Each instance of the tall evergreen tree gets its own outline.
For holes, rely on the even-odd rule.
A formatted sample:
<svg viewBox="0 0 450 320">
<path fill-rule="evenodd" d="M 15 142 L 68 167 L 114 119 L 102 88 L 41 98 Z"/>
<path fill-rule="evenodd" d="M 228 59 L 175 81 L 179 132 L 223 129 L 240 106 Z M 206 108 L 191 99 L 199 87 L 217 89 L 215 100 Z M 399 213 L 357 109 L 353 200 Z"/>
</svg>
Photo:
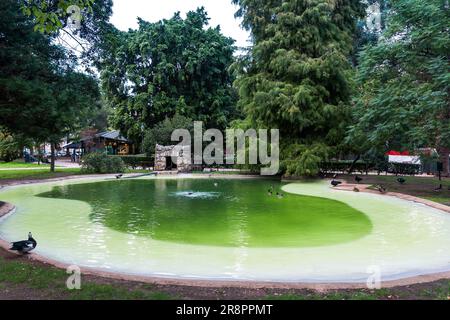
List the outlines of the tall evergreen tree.
<svg viewBox="0 0 450 320">
<path fill-rule="evenodd" d="M 349 59 L 353 46 L 357 20 L 363 17 L 365 13 L 363 4 L 356 0 L 288 0 L 232 0 L 241 7 L 236 15 L 243 18 L 243 26 L 251 31 L 254 45 L 249 55 L 241 60 L 238 79 L 234 82 L 239 91 L 240 99 L 239 104 L 254 125 L 280 129 L 282 166 L 288 175 L 312 175 L 317 173 L 319 162 L 336 153 L 338 147 L 343 139 L 350 96 L 349 77 L 351 66 Z"/>
<path fill-rule="evenodd" d="M 444 172 L 449 175 L 448 160 L 450 149 L 450 60 L 449 56 L 450 40 L 449 26 L 450 16 L 450 8 L 448 0 L 390 0 L 392 10 L 387 22 L 386 29 L 377 43 L 368 47 L 362 54 L 358 72 L 358 94 L 354 111 L 354 118 L 357 123 L 351 128 L 350 138 L 365 149 L 376 148 L 381 151 L 393 148 L 415 149 L 422 147 L 436 147 L 445 166 Z"/>
</svg>

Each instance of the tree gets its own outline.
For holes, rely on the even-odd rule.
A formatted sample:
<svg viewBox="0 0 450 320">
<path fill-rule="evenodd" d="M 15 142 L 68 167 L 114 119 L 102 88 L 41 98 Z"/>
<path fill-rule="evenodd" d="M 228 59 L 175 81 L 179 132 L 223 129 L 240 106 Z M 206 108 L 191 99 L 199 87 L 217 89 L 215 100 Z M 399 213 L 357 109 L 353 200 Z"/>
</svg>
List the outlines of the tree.
<svg viewBox="0 0 450 320">
<path fill-rule="evenodd" d="M 294 175 L 315 175 L 318 171 L 318 163 L 337 153 L 343 141 L 349 109 L 350 91 L 349 79 L 351 70 L 349 59 L 353 46 L 353 40 L 357 19 L 364 17 L 364 7 L 360 1 L 351 0 L 335 1 L 315 0 L 311 1 L 251 0 L 232 0 L 241 7 L 236 15 L 243 18 L 243 26 L 250 31 L 254 45 L 249 54 L 245 56 L 235 65 L 238 75 L 235 85 L 239 91 L 239 105 L 255 127 L 279 128 L 281 136 L 280 153 L 284 172 Z"/>
<path fill-rule="evenodd" d="M 11 135 L 6 132 L 4 132 L 0 131 L 0 161 L 10 162 L 16 159 L 20 156 L 21 152 L 21 146 L 18 140 L 16 139 Z"/>
<path fill-rule="evenodd" d="M 71 21 L 76 23 L 79 18 L 79 23 L 85 17 L 93 11 L 92 6 L 95 0 L 23 0 L 21 6 L 22 12 L 29 17 L 33 17 L 36 22 L 33 30 L 43 33 L 50 33 L 55 32 L 67 26 L 71 16 L 75 17 Z M 80 15 L 76 17 L 73 15 L 74 13 Z"/>
<path fill-rule="evenodd" d="M 233 40 L 222 35 L 219 27 L 206 29 L 208 18 L 206 12 L 202 8 L 188 13 L 186 19 L 182 19 L 178 12 L 170 19 L 151 23 L 139 19 L 139 29 L 127 32 L 113 31 L 108 37 L 110 54 L 105 57 L 101 66 L 102 87 L 109 105 L 113 110 L 112 123 L 131 139 L 136 142 L 141 141 L 144 132 L 160 122 L 177 114 L 204 122 L 207 127 L 224 128 L 230 120 L 235 117 L 235 95 L 232 85 L 232 78 L 227 70 L 233 61 Z"/>
<path fill-rule="evenodd" d="M 97 81 L 88 75 L 74 71 L 76 67 L 76 61 L 62 48 L 52 43 L 50 38 L 33 30 L 34 21 L 20 12 L 18 1 L 12 0 L 5 0 L 0 3 L 0 29 L 1 33 L 0 42 L 0 124 L 13 134 L 17 134 L 34 140 L 38 143 L 50 142 L 52 146 L 52 161 L 51 170 L 54 171 L 54 153 L 55 145 L 62 137 L 84 125 L 88 111 L 98 106 L 99 96 Z"/>
<path fill-rule="evenodd" d="M 354 141 L 365 141 L 366 150 L 370 148 L 377 148 L 382 151 L 397 148 L 414 150 L 421 147 L 433 147 L 437 149 L 444 164 L 444 173 L 449 174 L 448 161 L 450 146 L 450 122 L 449 85 L 450 81 L 448 48 L 450 47 L 450 35 L 448 31 L 449 11 L 448 1 L 430 0 L 425 2 L 418 0 L 391 0 L 391 13 L 387 21 L 387 26 L 379 41 L 362 52 L 358 72 L 358 94 L 355 100 L 354 117 L 356 124 L 351 127 L 348 137 Z"/>
<path fill-rule="evenodd" d="M 191 133 L 193 129 L 193 123 L 192 119 L 177 114 L 171 118 L 167 118 L 161 122 L 157 124 L 152 128 L 146 131 L 143 141 L 142 147 L 142 151 L 146 153 L 150 156 L 154 153 L 156 144 L 165 145 L 171 145 L 175 143 L 171 139 L 172 132 L 177 129 L 184 129 L 189 130 Z"/>
<path fill-rule="evenodd" d="M 358 21 L 357 26 L 356 34 L 354 38 L 354 51 L 352 55 L 352 61 L 353 65 L 357 65 L 358 61 L 358 56 L 361 51 L 365 46 L 369 44 L 373 44 L 377 42 L 381 34 L 384 30 L 386 26 L 386 19 L 390 8 L 389 4 L 389 0 L 366 0 L 367 6 L 367 15 Z"/>
<path fill-rule="evenodd" d="M 103 53 L 102 48 L 103 36 L 111 29 L 111 25 L 107 22 L 112 14 L 112 0 L 17 0 L 20 4 L 22 12 L 33 22 L 34 30 L 50 36 L 66 47 L 69 48 L 81 58 L 85 67 L 90 71 L 92 66 L 96 66 Z"/>
</svg>

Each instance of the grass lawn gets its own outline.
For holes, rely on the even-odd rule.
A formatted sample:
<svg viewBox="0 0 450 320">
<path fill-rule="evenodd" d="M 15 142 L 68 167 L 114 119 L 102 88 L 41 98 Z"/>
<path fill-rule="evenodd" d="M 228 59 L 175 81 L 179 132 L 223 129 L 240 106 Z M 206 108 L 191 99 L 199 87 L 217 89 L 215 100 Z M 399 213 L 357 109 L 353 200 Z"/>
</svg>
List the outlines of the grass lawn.
<svg viewBox="0 0 450 320">
<path fill-rule="evenodd" d="M 81 290 L 68 290 L 66 286 L 66 282 L 69 275 L 63 270 L 52 267 L 46 267 L 35 263 L 31 263 L 20 257 L 9 255 L 5 257 L 0 256 L 0 299 L 4 298 L 8 295 L 20 299 L 75 299 L 79 300 L 104 299 L 170 299 L 171 295 L 154 290 L 151 285 L 133 283 L 133 286 L 128 285 L 112 284 L 107 281 L 96 281 L 86 276 L 81 278 Z"/>
<path fill-rule="evenodd" d="M 47 179 L 72 175 L 77 175 L 82 174 L 80 168 L 56 168 L 56 171 L 52 173 L 49 170 L 49 168 L 42 169 L 30 170 L 19 170 L 21 169 L 13 170 L 0 170 L 0 180 L 26 180 L 31 179 L 29 180 Z"/>
<path fill-rule="evenodd" d="M 382 184 L 388 191 L 402 193 L 423 198 L 450 206 L 450 178 L 442 178 L 442 181 L 435 177 L 425 177 L 403 176 L 406 181 L 402 186 L 397 180 L 398 177 L 381 175 L 380 176 L 372 175 L 367 176 L 363 175 L 358 175 L 364 180 L 360 183 L 373 185 Z M 338 177 L 346 180 L 350 183 L 354 183 L 354 176 L 340 176 Z M 440 184 L 444 187 L 439 191 L 434 191 Z"/>
<path fill-rule="evenodd" d="M 15 170 L 0 170 L 0 182 L 4 181 L 3 182 L 15 180 L 38 180 L 55 178 L 68 176 L 75 175 L 83 175 L 80 168 L 59 168 L 57 167 L 55 172 L 53 173 L 49 171 L 49 168 L 38 169 L 34 170 L 23 170 L 19 169 Z M 151 173 L 147 170 L 138 170 L 128 169 L 125 173 Z"/>
<path fill-rule="evenodd" d="M 67 290 L 66 282 L 69 275 L 63 270 L 34 261 L 30 262 L 26 257 L 22 257 L 2 251 L 0 255 L 0 299 L 12 298 L 17 299 L 98 299 L 131 299 L 154 300 L 183 299 L 253 299 L 284 300 L 369 300 L 424 299 L 433 299 L 446 300 L 450 299 L 450 280 L 442 280 L 426 284 L 419 284 L 389 289 L 371 290 L 365 289 L 337 290 L 321 293 L 313 290 L 301 289 L 256 289 L 225 287 L 218 288 L 165 285 L 158 285 L 81 275 L 81 290 Z"/>
<path fill-rule="evenodd" d="M 0 162 L 0 169 L 13 168 L 37 168 L 41 167 L 46 168 L 44 167 L 49 167 L 49 164 L 42 163 L 39 165 L 36 163 L 27 163 L 20 161 L 14 161 L 12 162 Z"/>
</svg>

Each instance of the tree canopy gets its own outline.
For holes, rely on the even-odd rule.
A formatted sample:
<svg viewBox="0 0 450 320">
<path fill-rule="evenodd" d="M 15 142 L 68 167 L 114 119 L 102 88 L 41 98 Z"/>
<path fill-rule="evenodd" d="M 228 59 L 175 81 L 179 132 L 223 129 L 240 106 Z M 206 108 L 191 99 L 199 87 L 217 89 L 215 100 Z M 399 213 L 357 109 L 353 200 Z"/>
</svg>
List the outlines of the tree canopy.
<svg viewBox="0 0 450 320">
<path fill-rule="evenodd" d="M 235 113 L 235 96 L 232 86 L 232 79 L 228 70 L 233 60 L 233 40 L 222 35 L 219 27 L 207 29 L 208 19 L 205 9 L 201 8 L 196 11 L 188 12 L 185 20 L 177 12 L 172 18 L 152 23 L 139 20 L 139 29 L 126 32 L 116 31 L 109 36 L 110 55 L 104 59 L 101 69 L 102 86 L 107 102 L 115 112 L 111 122 L 135 141 L 139 141 L 144 131 L 158 123 L 177 114 L 200 121 L 204 121 L 206 126 L 224 128 Z"/>
<path fill-rule="evenodd" d="M 244 57 L 238 65 L 238 77 L 235 84 L 239 91 L 239 105 L 255 126 L 280 129 L 282 164 L 287 174 L 302 175 L 312 175 L 318 173 L 318 163 L 337 150 L 343 140 L 346 127 L 346 119 L 349 111 L 350 91 L 349 80 L 351 69 L 349 58 L 353 48 L 357 20 L 365 16 L 364 7 L 360 1 L 351 0 L 337 1 L 314 0 L 310 1 L 252 0 L 233 0 L 240 8 L 236 15 L 243 18 L 243 26 L 250 30 L 254 44 L 249 55 Z"/>
</svg>

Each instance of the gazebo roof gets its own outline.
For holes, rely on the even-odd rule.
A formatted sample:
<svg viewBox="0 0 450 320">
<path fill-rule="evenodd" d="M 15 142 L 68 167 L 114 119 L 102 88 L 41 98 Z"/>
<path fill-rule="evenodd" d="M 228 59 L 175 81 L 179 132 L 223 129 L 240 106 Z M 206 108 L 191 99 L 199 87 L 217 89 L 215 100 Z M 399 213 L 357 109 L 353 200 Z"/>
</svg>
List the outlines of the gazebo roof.
<svg viewBox="0 0 450 320">
<path fill-rule="evenodd" d="M 131 142 L 123 136 L 118 129 L 114 131 L 112 131 L 102 132 L 97 134 L 96 137 L 101 137 L 107 139 L 116 140 L 126 142 Z"/>
<path fill-rule="evenodd" d="M 126 138 L 121 134 L 119 130 L 116 130 L 112 131 L 108 131 L 102 132 L 95 134 L 94 138 L 101 138 L 119 141 L 130 143 L 132 142 Z M 91 137 L 87 137 L 83 139 L 81 139 L 81 141 L 85 141 L 93 138 Z"/>
</svg>

